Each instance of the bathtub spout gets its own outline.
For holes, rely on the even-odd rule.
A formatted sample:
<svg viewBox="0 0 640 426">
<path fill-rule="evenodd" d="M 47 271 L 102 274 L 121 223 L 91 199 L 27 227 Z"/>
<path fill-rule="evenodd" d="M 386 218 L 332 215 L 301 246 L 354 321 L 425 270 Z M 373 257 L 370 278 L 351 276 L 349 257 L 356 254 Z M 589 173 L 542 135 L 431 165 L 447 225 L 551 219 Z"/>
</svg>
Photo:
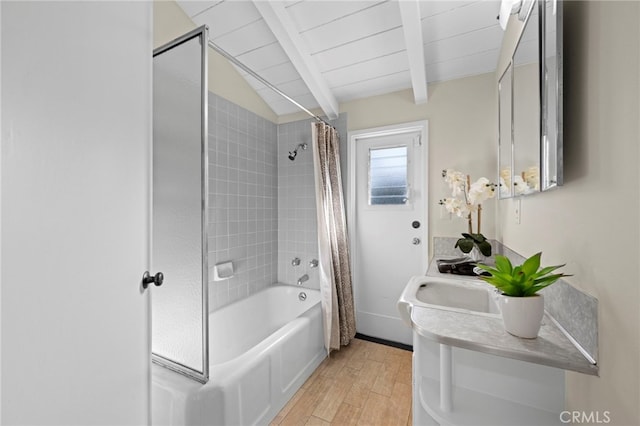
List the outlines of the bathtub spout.
<svg viewBox="0 0 640 426">
<path fill-rule="evenodd" d="M 299 278 L 296 285 L 301 286 L 303 282 L 305 282 L 309 280 L 309 276 L 306 274 L 305 274 Z"/>
</svg>

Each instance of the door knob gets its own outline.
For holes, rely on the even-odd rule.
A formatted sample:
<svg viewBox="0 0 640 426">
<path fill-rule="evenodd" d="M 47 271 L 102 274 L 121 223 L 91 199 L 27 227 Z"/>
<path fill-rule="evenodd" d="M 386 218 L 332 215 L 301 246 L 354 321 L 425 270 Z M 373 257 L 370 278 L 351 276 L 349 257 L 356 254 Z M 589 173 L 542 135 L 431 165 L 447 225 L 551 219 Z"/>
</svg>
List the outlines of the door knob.
<svg viewBox="0 0 640 426">
<path fill-rule="evenodd" d="M 147 288 L 149 284 L 154 283 L 156 287 L 162 285 L 164 278 L 163 272 L 159 272 L 152 276 L 150 274 L 147 270 L 143 275 L 142 282 L 142 286 L 145 290 Z"/>
<path fill-rule="evenodd" d="M 414 239 L 413 237 L 412 243 L 415 245 L 419 245 L 421 242 L 420 238 L 415 237 Z"/>
</svg>

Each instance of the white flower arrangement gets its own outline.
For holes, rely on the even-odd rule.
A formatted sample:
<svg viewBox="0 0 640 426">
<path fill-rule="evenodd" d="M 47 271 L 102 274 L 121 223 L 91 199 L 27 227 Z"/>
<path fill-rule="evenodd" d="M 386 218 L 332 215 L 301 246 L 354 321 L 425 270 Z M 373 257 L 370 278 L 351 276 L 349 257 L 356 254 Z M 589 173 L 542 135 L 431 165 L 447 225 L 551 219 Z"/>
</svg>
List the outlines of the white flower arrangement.
<svg viewBox="0 0 640 426">
<path fill-rule="evenodd" d="M 443 206 L 447 212 L 467 220 L 468 224 L 468 233 L 463 233 L 463 238 L 459 239 L 456 244 L 464 253 L 468 253 L 472 250 L 474 245 L 477 246 L 481 253 L 486 256 L 491 256 L 491 247 L 489 243 L 481 233 L 481 221 L 482 203 L 487 200 L 495 197 L 496 185 L 483 176 L 473 183 L 470 180 L 470 176 L 451 169 L 447 169 L 442 171 L 442 176 L 451 189 L 452 197 L 440 200 L 439 204 Z M 477 226 L 475 234 L 473 227 L 473 213 L 477 213 Z"/>
<path fill-rule="evenodd" d="M 522 172 L 520 176 L 515 176 L 514 181 L 515 191 L 516 195 L 521 195 L 528 194 L 539 191 L 540 174 L 538 166 L 531 166 L 526 169 Z"/>
<path fill-rule="evenodd" d="M 519 174 L 513 175 L 513 191 L 515 196 L 525 195 L 539 191 L 540 185 L 540 174 L 539 167 L 535 166 L 532 166 L 527 168 Z M 500 171 L 500 176 L 499 185 L 501 194 L 507 197 L 511 195 L 511 168 L 505 168 Z"/>
<path fill-rule="evenodd" d="M 503 168 L 500 172 L 499 186 L 501 195 L 507 197 L 511 194 L 511 168 L 507 167 L 508 168 Z"/>
</svg>

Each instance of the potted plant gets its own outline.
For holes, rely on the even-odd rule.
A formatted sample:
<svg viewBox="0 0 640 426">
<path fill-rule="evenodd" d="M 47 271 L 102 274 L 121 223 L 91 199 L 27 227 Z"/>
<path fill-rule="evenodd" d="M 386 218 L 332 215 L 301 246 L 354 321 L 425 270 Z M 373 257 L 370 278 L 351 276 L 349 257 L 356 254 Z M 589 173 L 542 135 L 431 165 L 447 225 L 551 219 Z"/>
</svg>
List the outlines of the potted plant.
<svg viewBox="0 0 640 426">
<path fill-rule="evenodd" d="M 466 219 L 468 223 L 468 233 L 462 233 L 463 238 L 457 240 L 455 247 L 460 249 L 464 254 L 470 254 L 471 259 L 475 261 L 481 260 L 480 254 L 487 257 L 491 255 L 491 246 L 489 242 L 481 232 L 481 222 L 482 202 L 495 196 L 495 191 L 496 185 L 490 182 L 487 178 L 481 177 L 475 182 L 471 184 L 470 176 L 451 169 L 442 170 L 442 176 L 449 185 L 452 192 L 452 197 L 441 199 L 438 203 L 446 208 L 447 212 Z M 477 222 L 476 232 L 474 234 L 473 217 L 476 212 Z"/>
<path fill-rule="evenodd" d="M 562 273 L 551 273 L 564 265 L 551 266 L 541 268 L 541 251 L 525 260 L 522 265 L 514 267 L 506 256 L 496 255 L 495 260 L 495 268 L 484 264 L 478 264 L 478 267 L 491 274 L 480 278 L 494 286 L 502 293 L 499 300 L 499 305 L 506 331 L 513 335 L 525 338 L 537 338 L 544 312 L 544 297 L 536 292 L 554 283 L 560 278 L 570 276 Z"/>
</svg>

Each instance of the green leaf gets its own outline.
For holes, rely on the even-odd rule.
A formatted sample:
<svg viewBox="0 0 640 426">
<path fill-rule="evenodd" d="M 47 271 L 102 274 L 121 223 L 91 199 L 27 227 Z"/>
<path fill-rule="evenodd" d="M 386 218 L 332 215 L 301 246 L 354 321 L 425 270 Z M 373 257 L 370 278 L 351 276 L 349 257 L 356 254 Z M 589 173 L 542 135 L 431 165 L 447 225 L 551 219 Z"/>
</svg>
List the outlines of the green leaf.
<svg viewBox="0 0 640 426">
<path fill-rule="evenodd" d="M 498 269 L 497 269 L 485 264 L 479 263 L 476 266 L 485 271 L 486 271 L 490 273 L 497 272 L 501 272 L 499 267 Z"/>
<path fill-rule="evenodd" d="M 518 288 L 513 286 L 507 282 L 499 280 L 492 279 L 492 277 L 479 277 L 483 280 L 487 282 L 495 287 L 499 290 L 506 295 L 511 296 L 517 296 L 520 292 Z"/>
<path fill-rule="evenodd" d="M 520 284 L 521 288 L 524 290 L 531 287 L 534 283 L 534 281 L 524 273 L 522 273 L 523 279 Z"/>
<path fill-rule="evenodd" d="M 539 278 L 534 281 L 535 285 L 541 284 L 545 284 L 545 286 L 551 284 L 555 282 L 559 279 L 565 276 L 564 274 L 560 273 L 559 274 L 547 275 L 549 276 Z"/>
<path fill-rule="evenodd" d="M 559 279 L 563 277 L 570 276 L 572 275 L 566 275 L 562 273 L 558 273 L 560 274 L 555 274 L 535 279 L 533 285 L 527 291 L 528 295 L 531 295 L 554 283 Z"/>
<path fill-rule="evenodd" d="M 484 279 L 493 281 L 494 282 L 499 283 L 503 283 L 512 284 L 513 282 L 513 278 L 510 274 L 504 273 L 497 271 L 493 271 L 495 272 L 490 272 L 492 276 L 488 277 L 483 277 Z"/>
<path fill-rule="evenodd" d="M 486 236 L 485 238 L 483 234 L 465 233 L 460 234 L 463 235 L 466 239 L 470 239 L 471 240 L 475 243 L 481 243 L 485 241 L 486 241 Z"/>
<path fill-rule="evenodd" d="M 526 277 L 535 274 L 538 270 L 540 266 L 541 252 L 539 252 L 525 260 L 522 266 L 522 270 Z"/>
<path fill-rule="evenodd" d="M 552 266 L 543 268 L 537 271 L 534 275 L 537 279 L 537 277 L 541 277 L 548 274 L 557 269 L 561 267 L 566 266 L 564 264 L 562 265 Z"/>
<path fill-rule="evenodd" d="M 479 234 L 470 234 L 472 239 L 477 243 L 481 243 L 486 241 L 486 236 L 485 238 L 483 234 L 477 233 Z"/>
<path fill-rule="evenodd" d="M 515 282 L 522 282 L 523 278 L 522 270 L 522 266 L 520 264 L 519 266 L 515 266 L 511 274 Z"/>
<path fill-rule="evenodd" d="M 494 286 L 503 293 L 508 296 L 521 297 L 531 296 L 540 290 L 552 284 L 562 277 L 569 276 L 562 273 L 548 274 L 565 265 L 552 266 L 540 268 L 541 253 L 537 253 L 529 258 L 521 265 L 514 267 L 506 256 L 496 255 L 496 268 L 482 264 L 476 265 L 481 269 L 490 273 L 490 277 L 480 277 L 485 281 Z"/>
<path fill-rule="evenodd" d="M 521 297 L 523 294 L 522 290 L 519 287 L 511 285 L 501 285 L 503 286 L 497 287 L 495 287 L 505 295 L 515 297 Z"/>
<path fill-rule="evenodd" d="M 525 297 L 525 292 L 520 287 L 514 286 L 512 291 L 509 293 L 504 293 L 508 296 L 515 297 Z"/>
<path fill-rule="evenodd" d="M 513 270 L 513 267 L 511 263 L 507 257 L 500 255 L 496 255 L 495 260 L 496 266 L 498 270 L 511 274 Z"/>
<path fill-rule="evenodd" d="M 490 243 L 486 240 L 476 244 L 481 253 L 485 256 L 491 256 L 492 249 Z"/>
<path fill-rule="evenodd" d="M 465 238 L 460 238 L 456 243 L 455 247 L 459 247 L 463 253 L 469 253 L 473 248 L 474 244 L 472 240 Z"/>
</svg>

